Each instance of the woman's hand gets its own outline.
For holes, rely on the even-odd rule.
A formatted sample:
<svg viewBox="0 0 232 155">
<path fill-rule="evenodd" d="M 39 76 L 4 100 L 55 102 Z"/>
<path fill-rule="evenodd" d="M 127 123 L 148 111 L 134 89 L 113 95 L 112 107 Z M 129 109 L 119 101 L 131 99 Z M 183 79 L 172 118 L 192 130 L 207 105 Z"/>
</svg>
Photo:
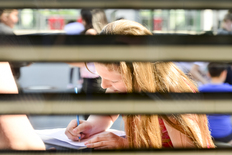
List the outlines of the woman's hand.
<svg viewBox="0 0 232 155">
<path fill-rule="evenodd" d="M 104 149 L 124 149 L 129 147 L 129 144 L 126 138 L 123 138 L 114 134 L 114 133 L 109 132 L 105 132 L 103 133 L 98 135 L 85 143 L 85 144 L 87 147 L 87 148 Z"/>
<path fill-rule="evenodd" d="M 65 133 L 68 138 L 75 141 L 79 140 L 79 136 L 82 139 L 87 138 L 92 135 L 92 130 L 93 128 L 91 123 L 87 121 L 80 120 L 80 123 L 78 127 L 77 124 L 77 120 L 75 119 L 71 121 L 67 127 Z"/>
</svg>

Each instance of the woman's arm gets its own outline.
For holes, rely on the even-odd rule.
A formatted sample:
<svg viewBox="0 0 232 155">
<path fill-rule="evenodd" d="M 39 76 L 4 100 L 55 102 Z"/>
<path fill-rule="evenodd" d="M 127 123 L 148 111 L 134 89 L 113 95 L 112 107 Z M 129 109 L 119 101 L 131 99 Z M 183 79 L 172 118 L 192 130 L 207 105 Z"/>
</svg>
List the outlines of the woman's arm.
<svg viewBox="0 0 232 155">
<path fill-rule="evenodd" d="M 0 93 L 9 94 L 17 94 L 18 92 L 17 86 L 12 73 L 10 66 L 8 62 L 0 62 Z"/>
<path fill-rule="evenodd" d="M 40 138 L 34 131 L 34 130 L 29 121 L 26 115 L 1 115 L 0 118 L 0 149 L 4 149 L 23 150 L 45 150 L 45 146 L 43 142 Z"/>
<path fill-rule="evenodd" d="M 91 123 L 92 125 L 93 123 L 93 128 L 92 130 L 96 133 L 98 133 L 104 131 L 112 126 L 112 125 L 118 117 L 120 115 L 90 115 L 87 121 Z"/>
<path fill-rule="evenodd" d="M 26 115 L 0 115 L 0 149 L 4 149 L 25 150 L 45 150 L 45 146 L 41 139 L 36 134 L 28 119 Z M 18 92 L 17 86 L 12 73 L 11 70 L 10 66 L 8 62 L 0 62 L 0 93 L 15 94 L 19 93 Z"/>
</svg>

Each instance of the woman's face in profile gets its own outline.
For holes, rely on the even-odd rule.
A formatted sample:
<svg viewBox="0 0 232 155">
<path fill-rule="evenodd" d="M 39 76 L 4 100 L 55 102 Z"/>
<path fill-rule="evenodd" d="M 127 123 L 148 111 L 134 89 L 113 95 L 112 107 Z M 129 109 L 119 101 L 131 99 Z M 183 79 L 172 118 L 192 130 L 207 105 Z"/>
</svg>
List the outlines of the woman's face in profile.
<svg viewBox="0 0 232 155">
<path fill-rule="evenodd" d="M 101 83 L 101 87 L 104 89 L 106 89 L 106 93 L 123 93 L 127 92 L 126 86 L 122 78 L 121 74 L 115 71 L 109 71 L 107 67 L 102 64 L 95 63 L 95 67 L 97 72 L 102 79 Z"/>
</svg>

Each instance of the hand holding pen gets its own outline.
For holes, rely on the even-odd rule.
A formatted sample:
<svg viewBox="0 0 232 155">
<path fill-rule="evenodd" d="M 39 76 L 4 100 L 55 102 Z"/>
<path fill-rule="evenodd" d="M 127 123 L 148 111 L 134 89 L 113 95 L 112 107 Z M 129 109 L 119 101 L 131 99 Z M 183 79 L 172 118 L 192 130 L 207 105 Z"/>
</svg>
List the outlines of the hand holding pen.
<svg viewBox="0 0 232 155">
<path fill-rule="evenodd" d="M 95 130 L 93 130 L 93 126 L 90 122 L 82 120 L 79 120 L 79 115 L 77 115 L 75 120 L 74 118 L 68 125 L 65 132 L 66 136 L 70 139 L 74 141 L 76 141 L 82 139 L 87 138 L 93 134 L 95 133 L 91 133 Z M 76 88 L 74 88 L 75 93 L 78 93 L 78 89 Z"/>
<path fill-rule="evenodd" d="M 79 124 L 78 126 L 78 122 L 77 120 L 79 119 L 73 119 L 69 124 L 66 129 L 65 133 L 68 138 L 74 141 L 80 141 L 78 140 L 87 138 L 93 134 L 92 131 L 93 131 L 92 124 L 90 122 L 82 120 L 79 120 Z"/>
</svg>

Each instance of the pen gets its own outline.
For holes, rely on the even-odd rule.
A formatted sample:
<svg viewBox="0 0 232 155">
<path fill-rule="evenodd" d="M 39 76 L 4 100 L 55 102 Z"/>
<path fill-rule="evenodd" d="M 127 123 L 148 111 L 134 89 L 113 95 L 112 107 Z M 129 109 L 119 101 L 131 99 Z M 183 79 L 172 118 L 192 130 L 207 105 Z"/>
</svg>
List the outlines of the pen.
<svg viewBox="0 0 232 155">
<path fill-rule="evenodd" d="M 77 125 L 78 127 L 80 123 L 79 120 L 79 115 L 76 115 L 77 121 Z M 77 95 L 78 92 L 78 88 L 76 87 L 75 86 L 74 90 Z M 82 137 L 79 137 L 79 143 L 81 138 Z"/>
<path fill-rule="evenodd" d="M 77 119 L 77 125 L 78 127 L 80 123 L 79 120 L 79 115 L 76 115 Z M 79 135 L 79 143 L 81 138 Z"/>
</svg>

